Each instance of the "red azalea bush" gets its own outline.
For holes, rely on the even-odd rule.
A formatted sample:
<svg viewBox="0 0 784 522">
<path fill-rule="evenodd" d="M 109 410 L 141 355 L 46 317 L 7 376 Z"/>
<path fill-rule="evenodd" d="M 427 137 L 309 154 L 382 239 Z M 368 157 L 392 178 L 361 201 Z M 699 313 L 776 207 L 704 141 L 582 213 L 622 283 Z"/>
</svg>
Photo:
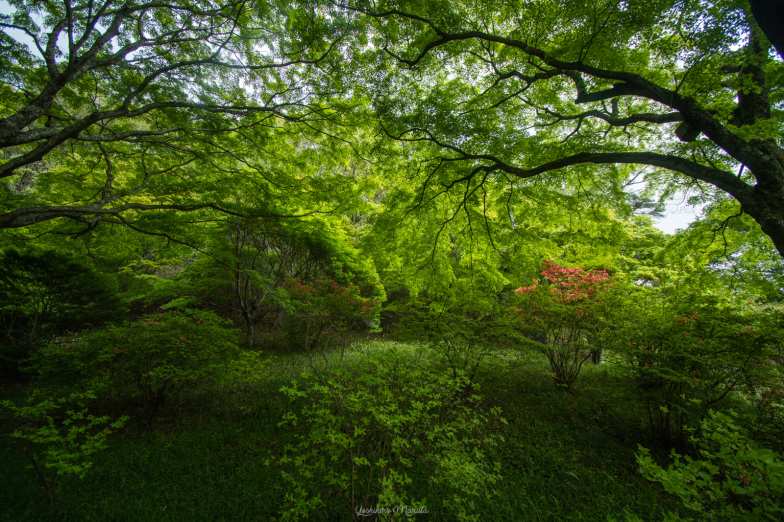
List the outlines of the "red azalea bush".
<svg viewBox="0 0 784 522">
<path fill-rule="evenodd" d="M 374 297 L 363 297 L 359 286 L 352 283 L 345 286 L 329 278 L 323 278 L 311 283 L 304 283 L 300 280 L 287 279 L 283 288 L 287 293 L 288 311 L 299 320 L 296 336 L 305 342 L 306 348 L 310 350 L 336 336 L 345 340 L 345 336 L 348 332 L 356 330 L 371 331 L 379 331 L 380 311 L 381 307 L 379 301 Z"/>
<path fill-rule="evenodd" d="M 518 288 L 515 293 L 520 300 L 519 306 L 509 310 L 519 327 L 548 359 L 557 385 L 569 389 L 576 380 L 585 361 L 600 350 L 594 341 L 601 314 L 601 299 L 611 287 L 610 275 L 606 270 L 588 270 L 581 267 L 565 267 L 544 259 L 541 279 L 530 286 Z"/>
<path fill-rule="evenodd" d="M 561 302 L 575 303 L 583 299 L 593 299 L 599 293 L 608 289 L 610 276 L 606 268 L 602 270 L 587 270 L 581 267 L 565 267 L 548 260 L 543 260 L 544 265 L 541 273 L 542 279 L 530 286 L 518 288 L 515 293 L 519 295 L 525 295 L 546 287 L 553 300 Z"/>
</svg>

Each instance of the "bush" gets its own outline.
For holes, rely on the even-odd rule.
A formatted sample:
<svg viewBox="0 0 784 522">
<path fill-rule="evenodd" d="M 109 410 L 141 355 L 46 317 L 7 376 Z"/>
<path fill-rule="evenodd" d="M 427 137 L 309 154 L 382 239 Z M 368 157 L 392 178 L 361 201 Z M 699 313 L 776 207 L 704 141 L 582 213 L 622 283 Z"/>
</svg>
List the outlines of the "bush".
<svg viewBox="0 0 784 522">
<path fill-rule="evenodd" d="M 27 358 L 34 347 L 47 343 L 54 337 L 69 331 L 74 332 L 121 319 L 125 305 L 117 295 L 117 283 L 110 277 L 99 273 L 80 261 L 64 253 L 52 250 L 29 250 L 23 251 L 8 249 L 0 253 L 0 367 L 15 369 L 21 360 Z"/>
<path fill-rule="evenodd" d="M 163 400 L 185 385 L 197 385 L 210 380 L 236 384 L 242 380 L 259 378 L 263 365 L 257 353 L 242 356 L 238 347 L 238 330 L 227 328 L 231 324 L 209 311 L 179 311 L 147 316 L 120 327 L 103 329 L 84 336 L 79 342 L 72 344 L 52 344 L 40 350 L 33 361 L 44 383 L 93 389 L 102 397 L 121 397 L 128 396 L 140 398 L 151 420 Z"/>
<path fill-rule="evenodd" d="M 536 347 L 547 357 L 557 386 L 568 390 L 577 379 L 584 363 L 593 356 L 598 361 L 601 348 L 594 341 L 599 329 L 601 314 L 601 299 L 610 287 L 609 274 L 604 270 L 586 270 L 581 267 L 568 268 L 546 260 L 542 272 L 542 280 L 530 286 L 518 288 L 515 292 L 520 300 L 519 307 L 508 312 L 517 317 L 520 330 L 528 334 Z"/>
<path fill-rule="evenodd" d="M 81 393 L 71 393 L 69 397 L 56 399 L 40 399 L 40 393 L 36 390 L 24 406 L 17 406 L 10 401 L 3 401 L 0 405 L 9 410 L 19 419 L 24 421 L 24 426 L 12 433 L 12 437 L 28 442 L 25 450 L 39 475 L 51 502 L 53 498 L 51 486 L 52 479 L 46 477 L 29 445 L 40 447 L 39 457 L 46 468 L 54 468 L 55 476 L 70 474 L 83 478 L 92 466 L 90 455 L 106 447 L 105 441 L 112 430 L 121 428 L 128 418 L 124 416 L 109 425 L 109 416 L 97 417 L 88 413 L 86 402 L 96 398 L 92 391 Z M 73 406 L 79 408 L 66 411 L 61 415 L 65 420 L 56 423 L 53 415 Z"/>
<path fill-rule="evenodd" d="M 379 332 L 380 302 L 374 297 L 362 297 L 360 286 L 351 283 L 345 286 L 332 279 L 322 278 L 310 284 L 304 283 L 300 280 L 287 279 L 284 285 L 286 306 L 290 315 L 286 323 L 287 329 L 294 345 L 304 346 L 309 351 L 319 346 L 326 347 L 333 339 L 337 345 L 346 346 L 348 333 L 354 331 Z"/>
<path fill-rule="evenodd" d="M 664 296 L 651 288 L 636 293 L 616 319 L 615 352 L 622 355 L 621 362 L 635 377 L 639 394 L 646 405 L 652 434 L 664 445 L 684 443 L 688 427 L 696 427 L 708 408 L 718 409 L 727 399 L 741 394 L 755 396 L 759 388 L 782 385 L 775 364 L 771 359 L 778 351 L 780 340 L 779 312 L 745 310 L 717 296 Z"/>
<path fill-rule="evenodd" d="M 682 501 L 684 506 L 706 520 L 737 520 L 756 521 L 765 520 L 778 521 L 784 519 L 784 461 L 780 455 L 772 451 L 759 448 L 745 436 L 730 416 L 711 411 L 701 424 L 701 433 L 689 439 L 698 455 L 697 459 L 678 454 L 673 450 L 671 454 L 673 462 L 666 471 L 654 462 L 645 448 L 641 447 L 637 459 L 643 473 L 649 480 L 661 483 L 668 492 L 677 495 Z M 678 516 L 673 514 L 670 519 L 679 520 Z"/>
<path fill-rule="evenodd" d="M 500 347 L 514 345 L 520 341 L 520 335 L 514 328 L 514 323 L 507 314 L 496 293 L 488 291 L 484 293 L 458 284 L 459 291 L 449 295 L 440 295 L 436 298 L 432 298 L 427 302 L 420 298 L 412 298 L 406 303 L 398 303 L 395 307 L 401 318 L 394 338 L 404 341 L 426 341 L 449 367 L 455 377 L 462 371 L 472 382 L 476 379 L 484 359 Z"/>
<path fill-rule="evenodd" d="M 394 513 L 403 506 L 424 512 L 435 507 L 456 519 L 473 521 L 472 507 L 475 500 L 493 494 L 493 487 L 500 478 L 498 466 L 486 461 L 485 451 L 497 444 L 501 437 L 488 432 L 491 422 L 503 422 L 496 408 L 485 414 L 479 407 L 479 396 L 463 394 L 469 383 L 466 377 L 442 372 L 418 354 L 389 347 L 387 351 L 371 352 L 354 371 L 335 371 L 330 375 L 304 374 L 304 383 L 295 382 L 282 390 L 295 404 L 282 423 L 297 426 L 297 442 L 286 446 L 282 463 L 287 467 L 283 477 L 290 485 L 285 500 L 283 520 L 304 519 L 325 504 L 324 497 L 338 495 L 342 497 L 351 519 L 356 521 L 363 513 L 384 512 Z M 430 476 L 430 498 L 420 482 L 417 491 L 412 491 L 414 476 Z"/>
</svg>

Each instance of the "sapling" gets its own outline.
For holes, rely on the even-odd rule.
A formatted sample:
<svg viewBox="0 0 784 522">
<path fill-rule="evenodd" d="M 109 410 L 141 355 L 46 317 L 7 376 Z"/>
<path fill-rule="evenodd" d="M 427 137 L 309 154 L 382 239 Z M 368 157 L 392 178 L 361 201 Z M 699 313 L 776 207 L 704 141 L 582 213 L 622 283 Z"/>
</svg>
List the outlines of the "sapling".
<svg viewBox="0 0 784 522">
<path fill-rule="evenodd" d="M 111 423 L 108 416 L 97 417 L 89 413 L 86 402 L 97 396 L 91 391 L 80 393 L 71 393 L 68 397 L 40 399 L 40 393 L 36 390 L 24 406 L 18 406 L 8 400 L 1 402 L 2 406 L 11 411 L 13 415 L 25 423 L 21 428 L 12 433 L 13 437 L 23 441 L 25 445 L 24 451 L 30 459 L 47 493 L 50 503 L 53 502 L 52 480 L 47 480 L 38 460 L 42 460 L 44 467 L 54 469 L 55 476 L 71 474 L 83 478 L 93 465 L 90 458 L 92 454 L 106 447 L 106 440 L 113 430 L 121 428 L 129 418 L 125 415 Z M 58 422 L 54 416 L 70 405 L 76 406 L 64 412 L 65 419 Z M 37 460 L 31 447 L 40 447 Z"/>
</svg>

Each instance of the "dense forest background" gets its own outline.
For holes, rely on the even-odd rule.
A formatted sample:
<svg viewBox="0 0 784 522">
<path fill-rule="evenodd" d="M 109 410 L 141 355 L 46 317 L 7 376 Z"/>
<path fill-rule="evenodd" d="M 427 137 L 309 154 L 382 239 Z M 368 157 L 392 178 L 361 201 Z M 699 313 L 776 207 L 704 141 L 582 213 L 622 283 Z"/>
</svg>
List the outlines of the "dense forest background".
<svg viewBox="0 0 784 522">
<path fill-rule="evenodd" d="M 784 332 L 784 106 L 784 5 L 779 1 L 714 0 L 356 1 L 12 1 L 0 5 L 0 450 L 3 519 L 195 519 L 338 520 L 417 518 L 437 520 L 781 520 L 784 510 L 784 382 L 780 373 Z M 673 199 L 704 207 L 700 219 L 670 236 L 653 225 Z"/>
</svg>

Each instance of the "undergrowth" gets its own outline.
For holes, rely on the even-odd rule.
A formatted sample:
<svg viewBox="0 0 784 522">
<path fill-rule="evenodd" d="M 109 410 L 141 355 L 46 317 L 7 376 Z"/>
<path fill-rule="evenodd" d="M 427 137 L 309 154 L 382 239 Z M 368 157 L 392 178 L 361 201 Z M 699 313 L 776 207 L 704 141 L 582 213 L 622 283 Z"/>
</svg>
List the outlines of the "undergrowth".
<svg viewBox="0 0 784 522">
<path fill-rule="evenodd" d="M 293 483 L 282 478 L 294 468 L 289 458 L 292 446 L 306 435 L 307 423 L 281 422 L 302 407 L 279 391 L 306 372 L 336 367 L 342 354 L 335 350 L 313 359 L 316 369 L 303 354 L 284 352 L 271 354 L 267 378 L 251 386 L 232 388 L 222 385 L 182 391 L 178 401 L 163 406 L 154 424 L 130 422 L 107 440 L 107 449 L 93 455 L 93 468 L 84 478 L 65 476 L 55 485 L 54 503 L 50 505 L 27 456 L 17 441 L 8 436 L 16 427 L 14 418 L 1 417 L 2 441 L 0 448 L 0 510 L 6 520 L 279 520 Z M 505 422 L 490 422 L 474 428 L 473 440 L 494 440 L 482 449 L 481 458 L 491 465 L 487 472 L 497 469 L 498 480 L 490 483 L 493 494 L 474 496 L 459 509 L 450 509 L 450 499 L 432 496 L 459 486 L 459 480 L 446 489 L 434 486 L 432 466 L 413 464 L 401 467 L 407 472 L 407 498 L 413 501 L 427 497 L 428 511 L 411 517 L 420 520 L 452 520 L 456 517 L 484 520 L 604 520 L 610 517 L 622 519 L 630 512 L 645 520 L 661 520 L 666 512 L 677 510 L 678 501 L 640 475 L 635 458 L 638 443 L 649 444 L 642 407 L 634 402 L 629 377 L 617 373 L 611 365 L 589 365 L 570 394 L 556 388 L 547 374 L 547 362 L 542 356 L 523 351 L 508 350 L 486 357 L 464 397 L 475 397 L 470 409 L 478 418 L 496 410 Z M 358 342 L 342 355 L 346 378 L 356 379 L 379 354 L 394 352 L 416 366 L 436 368 L 443 364 L 441 357 L 426 346 L 378 341 Z M 339 488 L 321 491 L 321 503 L 306 515 L 308 520 L 345 520 L 350 518 Z M 28 392 L 24 385 L 3 386 L 2 399 L 22 400 Z M 133 409 L 133 404 L 114 404 L 125 412 Z M 426 415 L 427 422 L 435 422 L 434 413 Z"/>
</svg>

